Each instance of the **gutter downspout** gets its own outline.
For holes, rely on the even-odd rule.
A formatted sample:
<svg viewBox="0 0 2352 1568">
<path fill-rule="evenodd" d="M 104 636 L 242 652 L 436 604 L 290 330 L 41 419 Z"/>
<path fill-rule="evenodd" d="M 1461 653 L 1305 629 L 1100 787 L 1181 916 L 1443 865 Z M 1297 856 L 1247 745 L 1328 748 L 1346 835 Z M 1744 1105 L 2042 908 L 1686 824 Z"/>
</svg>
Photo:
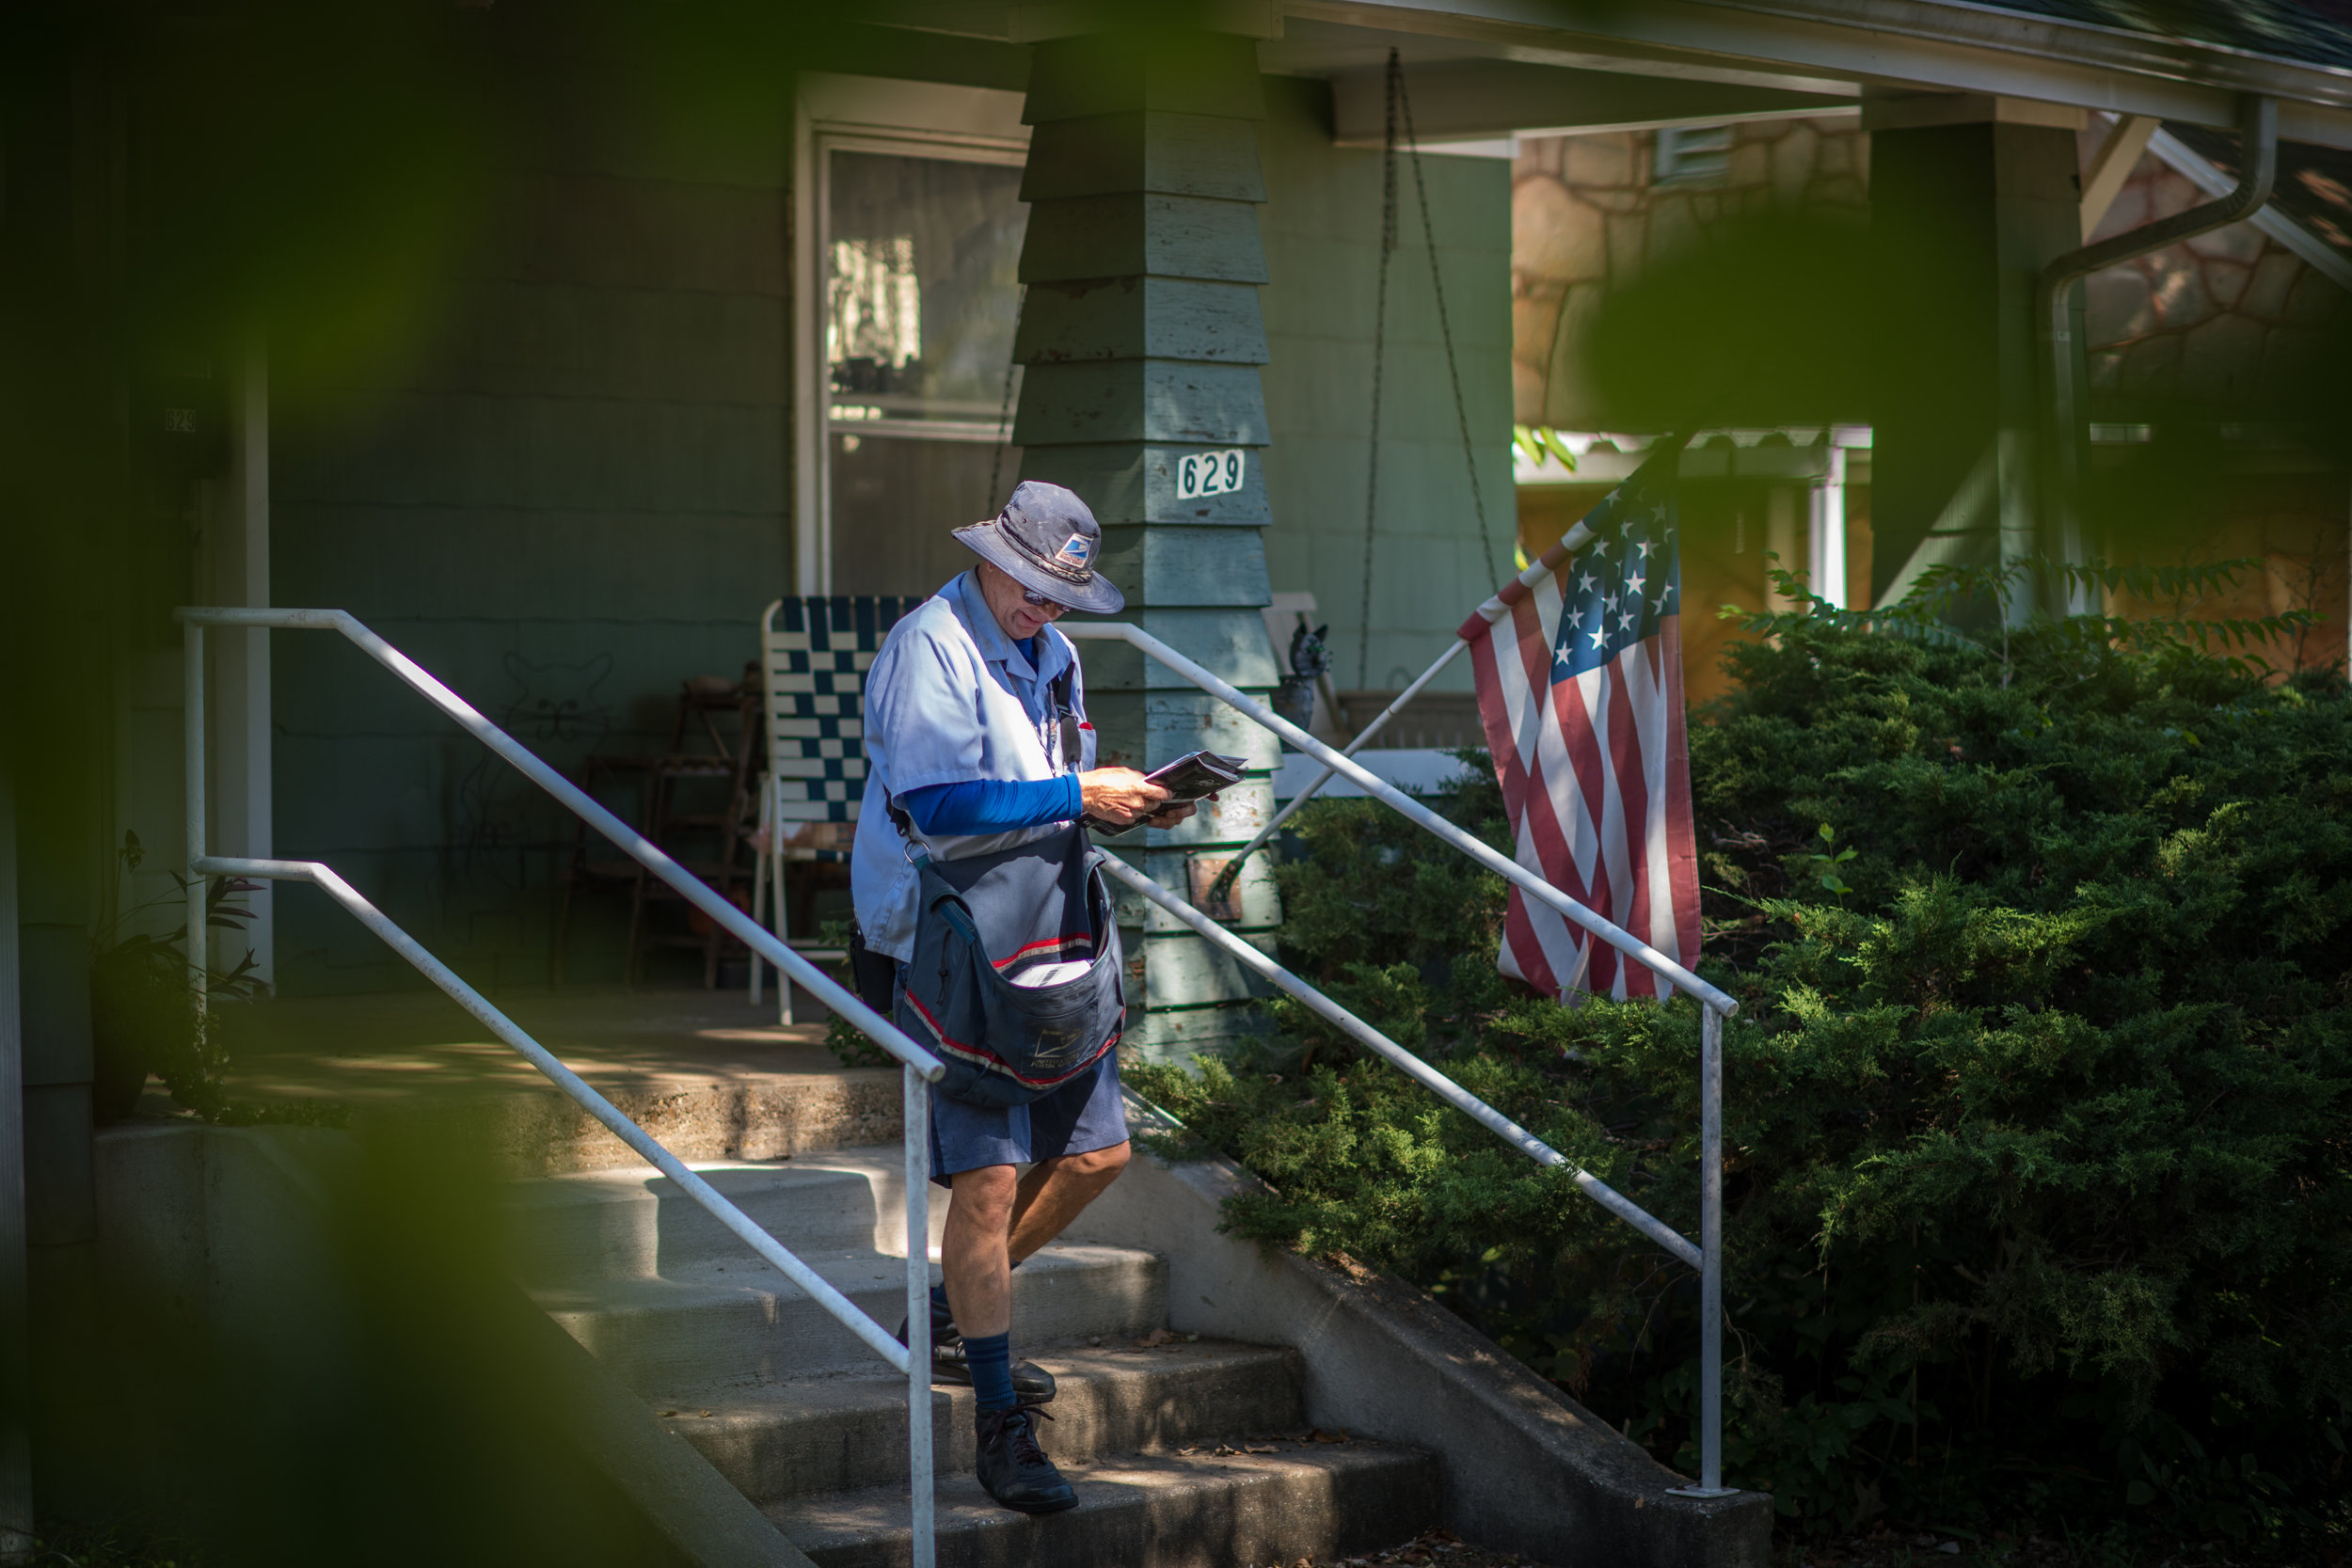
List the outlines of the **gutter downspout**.
<svg viewBox="0 0 2352 1568">
<path fill-rule="evenodd" d="M 2036 317 L 2050 389 L 2052 461 L 2047 470 L 2050 514 L 2058 520 L 2061 558 L 2071 563 L 2085 560 L 2078 503 L 2082 479 L 2081 388 L 2077 386 L 2073 286 L 2090 273 L 2252 216 L 2268 203 L 2277 166 L 2277 103 L 2273 98 L 2249 94 L 2240 103 L 2241 167 L 2236 187 L 2216 199 L 2059 256 L 2045 266 L 2036 283 Z M 2088 612 L 2088 591 L 2078 588 L 2070 595 L 2069 613 Z"/>
</svg>

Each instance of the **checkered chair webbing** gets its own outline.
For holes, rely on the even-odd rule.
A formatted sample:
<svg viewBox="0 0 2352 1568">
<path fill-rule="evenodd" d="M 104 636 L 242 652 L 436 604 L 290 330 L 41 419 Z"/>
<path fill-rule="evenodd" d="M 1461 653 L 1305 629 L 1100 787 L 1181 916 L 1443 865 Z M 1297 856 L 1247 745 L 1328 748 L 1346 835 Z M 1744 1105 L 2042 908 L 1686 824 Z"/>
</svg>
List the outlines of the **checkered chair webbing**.
<svg viewBox="0 0 2352 1568">
<path fill-rule="evenodd" d="M 865 677 L 888 629 L 921 600 L 913 598 L 836 596 L 781 599 L 769 606 L 762 622 L 762 670 L 769 750 L 768 766 L 774 792 L 775 827 L 782 837 L 806 840 L 803 854 L 836 855 L 842 851 L 825 841 L 845 835 L 802 832 L 796 824 L 855 823 L 866 777 L 862 724 L 862 696 Z"/>
<path fill-rule="evenodd" d="M 890 626 L 923 601 L 917 597 L 814 596 L 775 600 L 762 614 L 760 663 L 768 752 L 759 804 L 759 865 L 754 879 L 754 918 L 759 919 L 771 886 L 774 890 L 772 928 L 780 939 L 787 937 L 783 893 L 787 861 L 842 860 L 848 855 L 866 777 L 861 708 L 865 677 Z M 752 963 L 751 1000 L 759 1002 L 764 963 Z M 790 987 L 782 985 L 783 1019 L 790 1022 Z"/>
</svg>

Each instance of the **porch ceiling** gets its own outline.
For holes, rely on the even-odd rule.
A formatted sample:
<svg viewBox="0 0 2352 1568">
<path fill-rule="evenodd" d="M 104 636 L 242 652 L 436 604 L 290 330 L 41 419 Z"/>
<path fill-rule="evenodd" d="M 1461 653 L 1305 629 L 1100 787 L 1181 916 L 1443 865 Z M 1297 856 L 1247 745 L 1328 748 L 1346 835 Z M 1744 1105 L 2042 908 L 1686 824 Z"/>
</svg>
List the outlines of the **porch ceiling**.
<svg viewBox="0 0 2352 1568">
<path fill-rule="evenodd" d="M 1470 139 L 1531 131 L 1650 125 L 1819 112 L 1867 94 L 1967 93 L 2027 100 L 2227 129 L 2235 123 L 2234 97 L 2255 91 L 2280 100 L 2280 135 L 2293 141 L 2352 150 L 2352 31 L 2290 0 L 2232 0 L 2197 24 L 2207 37 L 2166 36 L 2120 24 L 2127 10 L 2113 0 L 2012 0 L 2001 6 L 1942 0 L 1195 0 L 1205 23 L 1258 35 L 1263 70 L 1333 79 L 1342 106 L 1342 141 L 1379 137 L 1350 103 L 1378 103 L 1378 92 L 1360 90 L 1396 46 L 1416 74 L 1416 114 L 1428 139 Z M 1024 41 L 1134 12 L 1073 0 L 1006 4 L 961 0 L 878 0 L 867 18 L 884 24 Z"/>
</svg>

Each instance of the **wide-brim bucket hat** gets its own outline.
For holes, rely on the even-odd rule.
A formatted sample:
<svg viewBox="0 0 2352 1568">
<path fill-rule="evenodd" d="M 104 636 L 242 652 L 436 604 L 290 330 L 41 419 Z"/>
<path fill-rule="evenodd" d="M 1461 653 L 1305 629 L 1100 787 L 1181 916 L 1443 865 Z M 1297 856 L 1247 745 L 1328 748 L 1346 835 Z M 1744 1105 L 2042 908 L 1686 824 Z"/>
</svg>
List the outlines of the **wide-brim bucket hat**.
<svg viewBox="0 0 2352 1568">
<path fill-rule="evenodd" d="M 1039 482 L 1022 482 L 998 516 L 954 530 L 954 537 L 1025 587 L 1073 610 L 1108 614 L 1124 609 L 1124 594 L 1095 568 L 1101 546 L 1101 529 L 1084 500 L 1064 487 Z"/>
</svg>

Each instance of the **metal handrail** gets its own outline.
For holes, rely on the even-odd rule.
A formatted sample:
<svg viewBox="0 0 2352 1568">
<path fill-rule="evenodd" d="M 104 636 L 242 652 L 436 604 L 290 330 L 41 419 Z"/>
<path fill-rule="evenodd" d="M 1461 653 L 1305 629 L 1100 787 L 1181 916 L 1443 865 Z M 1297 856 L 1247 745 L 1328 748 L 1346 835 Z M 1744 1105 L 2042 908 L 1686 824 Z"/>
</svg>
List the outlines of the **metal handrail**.
<svg viewBox="0 0 2352 1568">
<path fill-rule="evenodd" d="M 1372 744 L 1391 719 L 1400 713 L 1470 644 L 1457 637 L 1433 663 L 1400 691 L 1383 710 L 1352 736 L 1341 754 L 1350 758 Z M 1280 805 L 1256 835 L 1231 859 L 1219 877 L 1219 885 L 1229 888 L 1250 855 L 1263 847 L 1294 815 L 1311 801 L 1336 772 L 1327 766 L 1289 801 Z"/>
<path fill-rule="evenodd" d="M 1073 639 L 1127 641 L 1257 722 L 1423 828 L 1652 971 L 1691 992 L 1708 1006 L 1728 1015 L 1738 1011 L 1739 1002 L 1679 963 L 1467 832 L 1168 645 L 1129 623 L 1066 623 L 1059 629 Z"/>
<path fill-rule="evenodd" d="M 190 658 L 185 692 L 191 726 L 202 716 L 201 664 L 202 626 L 212 626 L 335 630 L 359 647 L 703 912 L 793 978 L 902 1063 L 916 1067 L 929 1082 L 937 1082 L 946 1069 L 935 1056 L 797 952 L 763 929 L 745 913 L 549 765 L 513 739 L 437 679 L 344 610 L 206 607 L 178 609 L 173 614 L 185 625 Z M 202 845 L 203 780 L 192 776 L 188 811 L 189 843 Z M 193 946 L 190 953 L 191 982 L 202 996 L 202 964 Z M 201 887 L 191 892 L 192 930 L 201 930 Z"/>
<path fill-rule="evenodd" d="M 1472 645 L 1473 629 L 1494 626 L 1508 610 L 1515 598 L 1535 588 L 1595 537 L 1592 523 L 1588 518 L 1576 521 L 1560 539 L 1526 565 L 1511 582 L 1481 604 L 1437 659 L 1395 696 L 1383 710 L 1351 738 L 1343 754 L 1351 757 L 1368 746 L 1380 731 L 1460 655 Z M 1307 804 L 1336 773 L 1327 767 L 1277 812 L 1241 851 L 1232 858 L 1217 880 L 1220 891 L 1231 886 L 1247 858 L 1267 845 L 1288 818 Z"/>
<path fill-rule="evenodd" d="M 913 1562 L 919 1568 L 935 1564 L 935 1485 L 931 1427 L 929 1248 L 929 1093 L 945 1069 L 937 1058 L 756 924 L 344 610 L 192 608 L 174 611 L 184 626 L 189 969 L 199 1009 L 204 1002 L 206 878 L 220 875 L 306 882 L 325 892 L 744 1243 L 907 1378 Z M 903 1344 L 518 1026 L 322 863 L 210 856 L 207 847 L 203 627 L 209 625 L 338 630 L 655 874 L 857 1026 L 902 1063 L 907 1341 Z"/>
<path fill-rule="evenodd" d="M 1702 1006 L 1700 1236 L 1696 1245 L 1554 1151 L 1431 1066 L 1396 1044 L 1140 871 L 1110 857 L 1107 869 L 1182 922 L 1294 995 L 1538 1163 L 1569 1167 L 1581 1190 L 1697 1271 L 1700 1276 L 1701 1348 L 1700 1484 L 1676 1492 L 1702 1498 L 1732 1495 L 1721 1482 L 1722 1108 L 1722 1023 L 1739 1006 L 1736 999 L 1472 836 L 1190 658 L 1130 623 L 1064 622 L 1060 629 L 1074 639 L 1125 641 L 1325 765 L 1327 775 L 1336 773 L 1650 970 L 1692 993 Z"/>
<path fill-rule="evenodd" d="M 1703 1263 L 1700 1248 L 1609 1185 L 1599 1180 L 1419 1057 L 1145 874 L 1113 857 L 1105 857 L 1104 868 L 1177 919 L 1255 971 L 1541 1164 L 1567 1167 L 1580 1189 L 1694 1270 Z"/>
</svg>

